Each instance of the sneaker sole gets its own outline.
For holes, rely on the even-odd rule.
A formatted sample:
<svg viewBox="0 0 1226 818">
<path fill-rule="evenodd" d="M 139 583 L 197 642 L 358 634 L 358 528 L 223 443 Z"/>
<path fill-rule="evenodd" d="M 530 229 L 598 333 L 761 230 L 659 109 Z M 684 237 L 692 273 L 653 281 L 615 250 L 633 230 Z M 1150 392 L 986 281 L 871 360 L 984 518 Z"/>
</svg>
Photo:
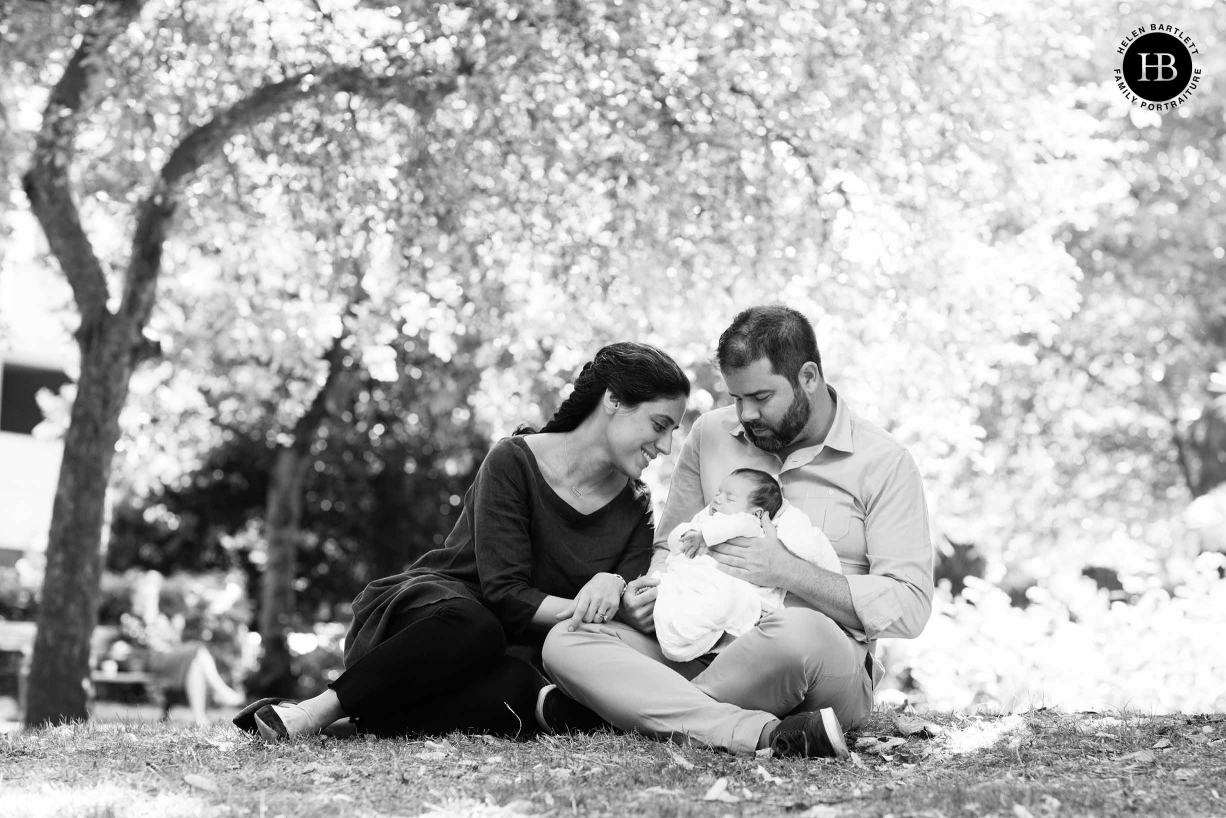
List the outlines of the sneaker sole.
<svg viewBox="0 0 1226 818">
<path fill-rule="evenodd" d="M 837 758 L 844 761 L 850 757 L 850 753 L 845 741 L 844 734 L 836 714 L 831 708 L 824 708 L 820 710 L 820 715 L 826 736 Z"/>
<path fill-rule="evenodd" d="M 541 689 L 538 693 L 535 708 L 535 719 L 538 727 L 542 730 L 548 732 L 553 732 L 553 729 L 548 724 L 545 719 L 544 712 L 544 705 L 548 694 L 558 687 L 554 684 L 548 684 Z"/>
</svg>

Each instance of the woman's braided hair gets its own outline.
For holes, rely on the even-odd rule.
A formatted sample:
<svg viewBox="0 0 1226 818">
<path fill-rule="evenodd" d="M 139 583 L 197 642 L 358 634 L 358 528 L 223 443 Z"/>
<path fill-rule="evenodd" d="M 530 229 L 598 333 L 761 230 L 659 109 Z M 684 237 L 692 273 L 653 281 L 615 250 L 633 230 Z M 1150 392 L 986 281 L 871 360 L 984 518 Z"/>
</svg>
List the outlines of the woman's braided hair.
<svg viewBox="0 0 1226 818">
<path fill-rule="evenodd" d="M 573 390 L 540 432 L 566 432 L 574 430 L 597 408 L 606 390 L 624 406 L 632 408 L 649 401 L 688 396 L 690 392 L 690 381 L 671 357 L 653 346 L 631 342 L 620 342 L 605 346 L 597 352 L 593 359 L 584 365 L 574 383 Z M 531 427 L 521 426 L 515 433 L 520 434 L 535 432 Z"/>
</svg>

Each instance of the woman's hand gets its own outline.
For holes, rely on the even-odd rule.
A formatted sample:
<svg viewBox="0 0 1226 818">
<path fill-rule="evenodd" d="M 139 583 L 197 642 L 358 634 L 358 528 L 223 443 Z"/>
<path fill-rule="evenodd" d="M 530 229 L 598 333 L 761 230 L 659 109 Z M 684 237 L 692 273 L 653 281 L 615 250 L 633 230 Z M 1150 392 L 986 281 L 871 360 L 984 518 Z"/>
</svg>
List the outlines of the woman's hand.
<svg viewBox="0 0 1226 818">
<path fill-rule="evenodd" d="M 630 582 L 622 599 L 623 606 L 620 613 L 619 618 L 639 631 L 646 634 L 654 633 L 654 604 L 658 591 L 659 579 L 647 576 L 642 576 Z"/>
<path fill-rule="evenodd" d="M 558 620 L 571 619 L 568 630 L 573 631 L 580 625 L 586 623 L 602 624 L 612 619 L 619 609 L 622 590 L 626 587 L 626 583 L 620 576 L 610 573 L 598 573 L 581 588 L 573 601 L 557 615 Z"/>
</svg>

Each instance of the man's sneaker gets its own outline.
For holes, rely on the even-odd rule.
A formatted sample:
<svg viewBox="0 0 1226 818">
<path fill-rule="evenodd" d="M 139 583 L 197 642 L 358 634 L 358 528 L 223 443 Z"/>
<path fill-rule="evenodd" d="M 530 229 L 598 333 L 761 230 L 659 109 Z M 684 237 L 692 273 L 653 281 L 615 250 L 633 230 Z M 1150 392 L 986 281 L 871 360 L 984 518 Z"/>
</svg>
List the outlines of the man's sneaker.
<svg viewBox="0 0 1226 818">
<path fill-rule="evenodd" d="M 770 746 L 775 756 L 835 757 L 842 759 L 849 759 L 849 753 L 839 721 L 831 707 L 815 711 L 798 713 L 784 717 L 771 736 Z"/>
<path fill-rule="evenodd" d="M 551 733 L 590 732 L 611 726 L 594 712 L 567 696 L 553 684 L 547 684 L 538 693 L 535 711 L 535 718 L 538 726 L 542 732 Z"/>
</svg>

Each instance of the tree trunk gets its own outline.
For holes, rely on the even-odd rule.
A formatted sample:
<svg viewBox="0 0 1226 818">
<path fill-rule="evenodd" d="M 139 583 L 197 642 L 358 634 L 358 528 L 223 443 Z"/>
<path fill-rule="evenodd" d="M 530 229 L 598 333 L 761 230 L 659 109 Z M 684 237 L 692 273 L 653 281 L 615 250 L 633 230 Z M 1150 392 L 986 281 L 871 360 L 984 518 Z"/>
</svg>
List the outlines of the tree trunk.
<svg viewBox="0 0 1226 818">
<path fill-rule="evenodd" d="M 249 694 L 261 696 L 293 696 L 296 682 L 288 647 L 287 636 L 293 624 L 296 605 L 295 581 L 297 552 L 301 537 L 302 499 L 306 475 L 309 463 L 309 437 L 303 447 L 298 439 L 291 445 L 282 447 L 278 453 L 270 477 L 266 511 L 267 557 L 264 570 L 259 627 L 262 638 L 263 652 L 259 671 L 249 686 Z"/>
<path fill-rule="evenodd" d="M 81 372 L 66 438 L 47 551 L 47 564 L 32 662 L 26 721 L 31 725 L 85 717 L 89 650 L 99 588 L 104 501 L 122 410 L 133 370 L 148 348 L 142 336 L 154 304 L 166 231 L 183 188 L 203 165 L 215 158 L 231 138 L 303 101 L 342 91 L 396 100 L 428 122 L 440 101 L 458 89 L 461 76 L 471 74 L 476 65 L 462 57 L 452 72 L 369 73 L 365 66 L 324 66 L 260 86 L 184 135 L 157 174 L 150 191 L 137 207 L 135 228 L 118 311 L 110 312 L 107 276 L 82 225 L 69 170 L 76 157 L 75 137 L 95 95 L 107 92 L 104 80 L 109 46 L 140 14 L 147 0 L 112 0 L 95 4 L 95 10 L 58 82 L 51 90 L 23 186 L 52 254 L 71 287 L 82 322 L 76 334 L 81 353 Z M 293 587 L 293 551 L 279 569 Z"/>
<path fill-rule="evenodd" d="M 383 469 L 369 482 L 374 504 L 371 516 L 370 533 L 375 576 L 388 576 L 402 572 L 416 555 L 413 552 L 413 519 L 405 514 L 406 498 L 411 495 L 409 475 L 405 471 L 407 452 L 403 443 L 392 448 L 388 447 L 383 456 Z"/>
<path fill-rule="evenodd" d="M 131 369 L 131 354 L 121 333 L 110 331 L 82 341 L 81 373 L 64 447 L 46 556 L 47 562 L 29 683 L 25 721 L 31 726 L 86 718 L 90 640 L 95 621 L 101 566 L 100 544 L 106 491 L 112 460 L 119 434 L 119 414 L 126 397 Z"/>
<path fill-rule="evenodd" d="M 1209 403 L 1202 412 L 1201 416 L 1191 427 L 1187 446 L 1193 451 L 1195 459 L 1195 478 L 1189 481 L 1189 487 L 1194 497 L 1203 496 L 1218 486 L 1226 482 L 1226 419 L 1221 417 L 1213 404 Z"/>
<path fill-rule="evenodd" d="M 267 557 L 264 570 L 259 621 L 263 652 L 259 669 L 248 686 L 250 694 L 261 696 L 293 696 L 297 682 L 286 638 L 295 622 L 296 606 L 295 581 L 298 549 L 302 535 L 303 491 L 312 459 L 310 452 L 313 441 L 327 417 L 340 411 L 340 407 L 349 401 L 352 382 L 345 369 L 347 332 L 343 332 L 334 341 L 325 357 L 328 367 L 326 379 L 306 412 L 294 427 L 292 442 L 279 448 L 270 477 L 266 516 Z"/>
</svg>

